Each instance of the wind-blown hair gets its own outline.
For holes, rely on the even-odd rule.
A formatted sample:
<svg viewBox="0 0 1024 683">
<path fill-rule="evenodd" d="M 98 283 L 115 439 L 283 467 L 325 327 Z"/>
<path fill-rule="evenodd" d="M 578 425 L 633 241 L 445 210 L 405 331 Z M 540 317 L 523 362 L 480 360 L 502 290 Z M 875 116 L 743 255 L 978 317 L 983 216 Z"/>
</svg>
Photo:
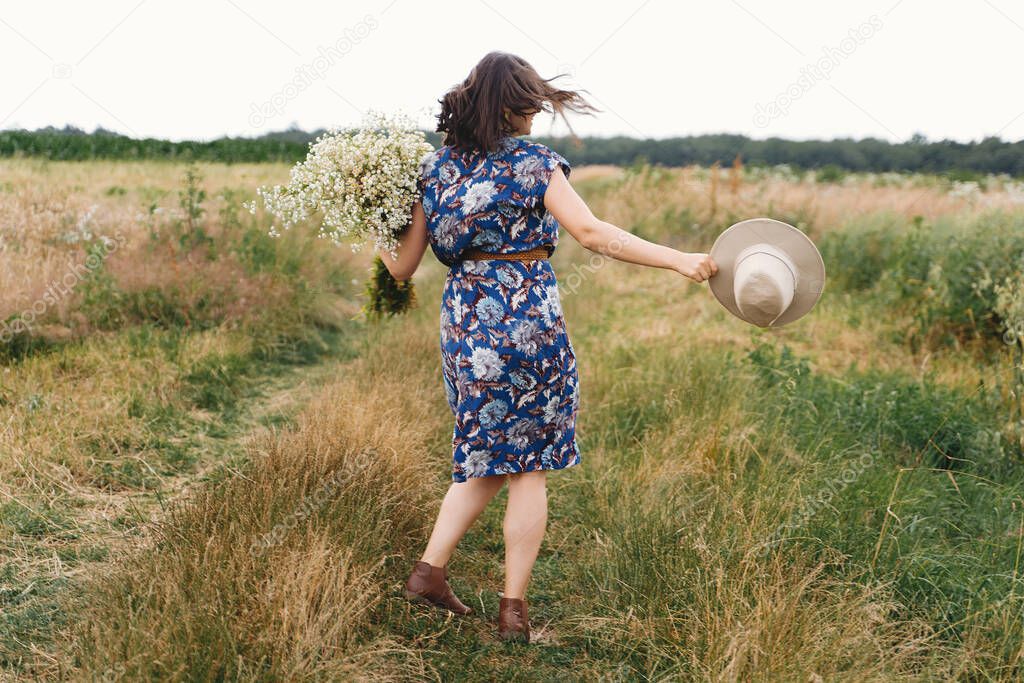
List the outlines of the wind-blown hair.
<svg viewBox="0 0 1024 683">
<path fill-rule="evenodd" d="M 588 114 L 598 111 L 576 91 L 557 88 L 551 83 L 562 75 L 544 80 L 530 64 L 518 56 L 502 52 L 491 52 L 481 59 L 463 82 L 450 89 L 439 102 L 442 106 L 436 131 L 443 133 L 443 144 L 464 149 L 479 149 L 488 152 L 495 151 L 500 138 L 515 132 L 504 116 L 505 109 L 519 115 L 542 111 L 559 114 L 572 132 L 571 126 L 565 116 L 566 110 Z"/>
</svg>

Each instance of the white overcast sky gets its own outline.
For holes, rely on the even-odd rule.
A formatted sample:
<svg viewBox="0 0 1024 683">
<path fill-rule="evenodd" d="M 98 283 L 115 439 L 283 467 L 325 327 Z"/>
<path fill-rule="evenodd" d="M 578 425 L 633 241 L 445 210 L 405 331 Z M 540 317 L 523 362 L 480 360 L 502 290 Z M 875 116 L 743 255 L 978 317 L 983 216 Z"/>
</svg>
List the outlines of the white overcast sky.
<svg viewBox="0 0 1024 683">
<path fill-rule="evenodd" d="M 573 84 L 588 90 L 603 114 L 572 119 L 579 134 L 657 137 L 722 132 L 797 139 L 871 136 L 898 142 L 919 131 L 931 139 L 975 140 L 994 134 L 1011 141 L 1024 138 L 1024 2 L 1009 0 L 866 0 L 859 2 L 748 0 L 579 2 L 475 0 L 427 3 L 410 0 L 347 2 L 236 0 L 111 0 L 87 3 L 37 1 L 0 4 L 0 129 L 74 125 L 89 130 L 100 126 L 130 135 L 204 140 L 225 135 L 254 135 L 295 125 L 308 129 L 359 123 L 361 110 L 404 111 L 430 126 L 437 99 L 487 52 L 496 49 L 521 54 L 545 76 L 568 70 Z M 534 134 L 564 133 L 564 126 L 538 116 Z M 304 72 L 309 87 L 288 86 Z"/>
</svg>

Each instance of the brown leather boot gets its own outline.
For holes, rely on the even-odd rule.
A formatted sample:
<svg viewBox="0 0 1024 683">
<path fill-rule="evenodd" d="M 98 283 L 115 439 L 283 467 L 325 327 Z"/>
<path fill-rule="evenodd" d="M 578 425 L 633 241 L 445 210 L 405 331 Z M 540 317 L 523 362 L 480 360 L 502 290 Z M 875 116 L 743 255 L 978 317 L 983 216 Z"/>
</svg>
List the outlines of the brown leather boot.
<svg viewBox="0 0 1024 683">
<path fill-rule="evenodd" d="M 530 634 L 527 605 L 526 599 L 506 598 L 501 598 L 499 605 L 499 636 L 502 640 L 529 643 Z"/>
<path fill-rule="evenodd" d="M 406 583 L 404 594 L 406 598 L 415 602 L 427 602 L 441 608 L 447 609 L 457 614 L 464 615 L 469 614 L 472 610 L 458 599 L 453 592 L 448 582 L 448 567 L 437 567 L 421 560 L 417 560 Z"/>
</svg>

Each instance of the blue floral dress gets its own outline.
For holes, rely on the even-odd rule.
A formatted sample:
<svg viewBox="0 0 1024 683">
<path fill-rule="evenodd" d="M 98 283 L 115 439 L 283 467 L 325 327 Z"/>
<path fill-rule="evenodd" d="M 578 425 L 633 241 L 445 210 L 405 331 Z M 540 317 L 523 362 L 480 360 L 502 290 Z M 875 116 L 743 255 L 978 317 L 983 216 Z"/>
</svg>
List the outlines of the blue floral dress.
<svg viewBox="0 0 1024 683">
<path fill-rule="evenodd" d="M 574 428 L 580 400 L 575 353 L 567 333 L 554 272 L 548 260 L 463 260 L 460 254 L 470 246 L 490 252 L 513 253 L 549 244 L 549 252 L 557 245 L 558 224 L 544 208 L 543 199 L 551 173 L 560 166 L 568 176 L 571 167 L 564 158 L 543 145 L 506 136 L 496 152 L 465 151 L 446 146 L 424 157 L 419 185 L 431 249 L 438 259 L 449 266 L 440 307 L 440 334 L 443 383 L 454 418 L 452 481 L 461 482 L 468 478 L 570 467 L 581 461 Z"/>
</svg>

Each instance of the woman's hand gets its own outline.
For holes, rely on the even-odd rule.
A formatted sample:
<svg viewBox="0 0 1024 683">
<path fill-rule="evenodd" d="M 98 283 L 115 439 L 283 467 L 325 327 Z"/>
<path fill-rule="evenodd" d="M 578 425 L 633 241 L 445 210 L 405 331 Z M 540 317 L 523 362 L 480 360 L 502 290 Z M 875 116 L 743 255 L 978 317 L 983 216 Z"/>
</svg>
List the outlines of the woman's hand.
<svg viewBox="0 0 1024 683">
<path fill-rule="evenodd" d="M 699 283 L 709 278 L 718 272 L 718 266 L 711 258 L 709 254 L 703 253 L 691 253 L 679 252 L 679 256 L 676 260 L 674 269 L 681 274 Z"/>
</svg>

